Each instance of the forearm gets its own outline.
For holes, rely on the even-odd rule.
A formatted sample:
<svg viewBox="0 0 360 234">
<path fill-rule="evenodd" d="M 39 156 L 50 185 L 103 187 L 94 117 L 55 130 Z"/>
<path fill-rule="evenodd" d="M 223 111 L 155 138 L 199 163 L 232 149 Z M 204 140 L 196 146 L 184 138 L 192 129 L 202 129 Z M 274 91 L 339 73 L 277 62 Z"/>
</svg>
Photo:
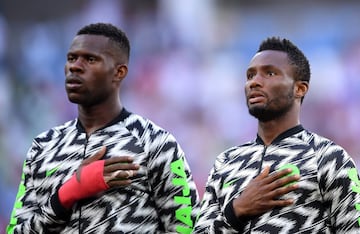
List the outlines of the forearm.
<svg viewBox="0 0 360 234">
<path fill-rule="evenodd" d="M 240 232 L 242 232 L 246 226 L 250 221 L 252 217 L 250 216 L 244 216 L 240 218 L 236 216 L 235 211 L 233 205 L 233 200 L 226 205 L 224 212 L 224 215 L 227 222 L 231 227 L 239 231 Z"/>
<path fill-rule="evenodd" d="M 212 204 L 212 206 L 203 206 L 199 215 L 199 217 L 194 228 L 193 233 L 201 234 L 208 233 L 242 233 L 243 228 L 235 229 L 228 221 L 224 216 L 224 214 L 217 208 L 215 207 L 218 205 Z M 222 232 L 219 231 L 222 230 Z"/>
<path fill-rule="evenodd" d="M 154 189 L 154 199 L 159 212 L 159 217 L 164 225 L 165 231 L 168 232 L 187 233 L 191 233 L 194 226 L 199 207 L 199 198 L 195 183 L 189 173 L 187 166 L 185 166 L 183 159 L 179 158 L 171 163 L 171 167 L 167 173 L 163 173 L 154 176 L 154 177 L 161 176 L 160 180 L 162 185 L 152 179 L 152 185 Z"/>
<path fill-rule="evenodd" d="M 355 205 L 360 203 L 360 181 L 355 164 L 349 155 L 345 151 L 335 148 L 338 150 L 328 150 L 325 155 L 319 166 L 320 182 L 320 188 L 323 194 L 324 203 L 331 205 L 327 208 L 331 218 L 329 220 L 333 229 L 341 233 L 360 233 L 360 214 L 359 205 Z M 330 168 L 324 165 L 335 165 L 331 167 L 331 173 L 327 172 Z"/>
<path fill-rule="evenodd" d="M 340 202 L 333 203 L 335 202 L 329 203 L 333 205 L 331 209 L 333 211 L 332 216 L 334 217 L 331 222 L 335 229 L 340 232 L 353 233 L 360 233 L 360 182 L 359 178 L 358 173 L 354 164 L 350 161 L 343 166 L 343 170 L 347 172 L 348 177 L 343 177 L 344 173 L 337 173 L 337 175 L 333 181 L 335 181 L 329 187 L 327 194 L 331 194 L 338 198 L 333 199 Z M 330 196 L 325 195 L 326 199 Z M 339 188 L 340 186 L 341 190 L 335 188 Z M 345 197 L 348 199 L 341 199 Z"/>
<path fill-rule="evenodd" d="M 11 214 L 10 221 L 7 227 L 7 233 L 40 233 L 44 230 L 49 230 L 53 228 L 55 230 L 61 230 L 62 225 L 67 221 L 59 217 L 58 217 L 51 204 L 51 199 L 44 203 L 40 203 L 40 200 L 36 192 L 36 190 L 33 184 L 32 175 L 31 160 L 27 160 L 24 164 L 21 180 L 15 202 L 13 210 Z"/>
<path fill-rule="evenodd" d="M 208 179 L 205 193 L 204 193 L 202 202 L 201 203 L 201 209 L 196 222 L 194 230 L 194 233 L 241 233 L 240 229 L 241 231 L 242 226 L 237 229 L 235 228 L 238 226 L 237 222 L 238 220 L 235 215 L 232 208 L 230 212 L 225 208 L 223 203 L 219 201 L 219 198 L 217 192 L 220 191 L 218 182 L 215 168 L 213 168 L 210 173 L 209 179 Z M 232 226 L 232 223 L 236 223 L 236 225 Z M 220 229 L 223 232 L 219 232 Z"/>
<path fill-rule="evenodd" d="M 153 146 L 154 151 L 151 151 L 147 154 L 151 157 L 156 156 L 153 160 L 148 160 L 151 162 L 148 166 L 149 170 L 150 182 L 154 190 L 154 199 L 156 202 L 157 209 L 159 210 L 159 217 L 163 224 L 166 232 L 191 233 L 194 226 L 199 207 L 200 200 L 195 183 L 191 174 L 190 169 L 183 152 L 174 138 L 170 135 L 164 137 L 163 144 L 159 147 Z"/>
<path fill-rule="evenodd" d="M 15 206 L 12 214 L 11 219 L 6 231 L 7 234 L 13 233 L 17 233 L 21 234 L 26 233 L 42 233 L 46 230 L 54 232 L 60 232 L 64 227 L 71 215 L 59 216 L 58 214 L 52 206 L 52 199 L 49 199 L 48 203 L 40 208 L 38 203 L 33 202 L 25 201 L 25 204 L 32 204 L 27 206 L 17 207 Z"/>
</svg>

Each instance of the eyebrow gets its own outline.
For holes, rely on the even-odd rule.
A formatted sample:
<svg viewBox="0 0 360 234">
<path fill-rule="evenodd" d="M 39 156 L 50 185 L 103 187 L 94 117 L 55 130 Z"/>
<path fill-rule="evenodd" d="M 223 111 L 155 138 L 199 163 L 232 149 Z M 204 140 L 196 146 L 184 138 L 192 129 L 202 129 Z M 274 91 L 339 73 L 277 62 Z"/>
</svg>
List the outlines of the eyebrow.
<svg viewBox="0 0 360 234">
<path fill-rule="evenodd" d="M 278 69 L 277 66 L 269 64 L 265 65 L 261 65 L 260 68 L 261 69 L 265 69 L 263 70 L 270 69 Z M 246 70 L 249 71 L 253 71 L 257 69 L 254 67 L 250 67 Z"/>
<path fill-rule="evenodd" d="M 65 55 L 70 56 L 68 55 L 73 55 L 81 57 L 99 57 L 101 56 L 97 53 L 90 52 L 78 51 L 70 51 Z"/>
</svg>

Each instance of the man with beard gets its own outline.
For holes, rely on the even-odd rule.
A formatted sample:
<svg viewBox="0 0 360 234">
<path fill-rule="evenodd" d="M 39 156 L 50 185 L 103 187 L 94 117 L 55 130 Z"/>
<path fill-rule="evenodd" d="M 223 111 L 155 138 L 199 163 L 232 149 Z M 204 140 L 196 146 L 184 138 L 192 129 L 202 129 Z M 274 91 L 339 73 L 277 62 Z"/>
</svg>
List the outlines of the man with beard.
<svg viewBox="0 0 360 234">
<path fill-rule="evenodd" d="M 360 233 L 359 223 L 360 209 L 360 184 L 354 162 L 344 149 L 330 140 L 304 129 L 300 122 L 300 111 L 303 100 L 309 88 L 310 74 L 309 62 L 302 52 L 290 40 L 272 37 L 263 41 L 250 63 L 246 73 L 247 79 L 245 86 L 245 92 L 249 113 L 258 119 L 258 127 L 257 138 L 253 141 L 228 149 L 218 156 L 209 176 L 198 220 L 195 226 L 194 233 Z"/>
</svg>

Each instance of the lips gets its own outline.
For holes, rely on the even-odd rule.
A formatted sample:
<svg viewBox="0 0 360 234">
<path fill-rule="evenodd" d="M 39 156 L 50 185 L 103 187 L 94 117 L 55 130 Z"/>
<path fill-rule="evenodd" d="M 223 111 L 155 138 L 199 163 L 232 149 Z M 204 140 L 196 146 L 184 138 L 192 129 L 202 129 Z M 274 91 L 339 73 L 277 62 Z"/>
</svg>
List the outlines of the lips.
<svg viewBox="0 0 360 234">
<path fill-rule="evenodd" d="M 75 89 L 76 89 L 82 86 L 82 82 L 80 78 L 76 77 L 68 77 L 66 80 L 65 84 L 66 88 L 70 90 Z"/>
<path fill-rule="evenodd" d="M 263 93 L 259 92 L 253 92 L 249 94 L 248 97 L 248 102 L 249 104 L 253 104 L 263 101 L 265 99 L 265 95 Z"/>
<path fill-rule="evenodd" d="M 81 88 L 81 84 L 79 83 L 66 83 L 66 88 L 70 90 L 79 88 L 80 86 Z"/>
</svg>

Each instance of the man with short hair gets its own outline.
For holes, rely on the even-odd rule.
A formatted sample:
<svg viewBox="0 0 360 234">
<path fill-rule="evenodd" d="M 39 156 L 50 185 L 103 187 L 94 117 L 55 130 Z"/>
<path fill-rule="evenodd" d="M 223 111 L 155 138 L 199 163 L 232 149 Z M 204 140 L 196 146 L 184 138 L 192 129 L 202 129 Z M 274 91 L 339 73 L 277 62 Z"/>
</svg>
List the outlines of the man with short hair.
<svg viewBox="0 0 360 234">
<path fill-rule="evenodd" d="M 272 37 L 263 41 L 250 63 L 246 73 L 245 93 L 248 108 L 251 115 L 258 119 L 258 127 L 257 138 L 253 141 L 228 149 L 218 156 L 209 176 L 198 220 L 194 229 L 194 233 L 299 233 L 360 233 L 359 225 L 360 221 L 360 183 L 354 162 L 344 149 L 328 139 L 307 130 L 300 124 L 300 111 L 303 100 L 309 88 L 310 74 L 309 62 L 302 52 L 290 40 Z"/>
<path fill-rule="evenodd" d="M 22 179 L 7 233 L 163 233 L 191 233 L 199 206 L 199 196 L 183 151 L 173 136 L 168 132 L 147 119 L 125 109 L 119 98 L 120 84 L 127 75 L 130 47 L 129 40 L 123 31 L 110 24 L 97 23 L 88 25 L 79 30 L 73 41 L 67 54 L 67 61 L 65 65 L 65 86 L 68 99 L 78 105 L 78 117 L 60 126 L 55 127 L 41 134 L 34 139 L 24 164 Z"/>
</svg>

